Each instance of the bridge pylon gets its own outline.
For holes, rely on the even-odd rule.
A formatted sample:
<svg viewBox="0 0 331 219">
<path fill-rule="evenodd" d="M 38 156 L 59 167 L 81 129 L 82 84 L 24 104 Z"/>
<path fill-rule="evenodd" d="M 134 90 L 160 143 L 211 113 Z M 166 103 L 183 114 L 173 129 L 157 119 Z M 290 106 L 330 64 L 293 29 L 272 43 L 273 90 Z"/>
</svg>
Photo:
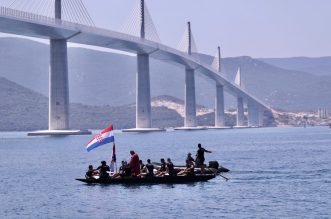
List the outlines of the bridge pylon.
<svg viewBox="0 0 331 219">
<path fill-rule="evenodd" d="M 187 127 L 196 127 L 197 123 L 196 120 L 196 106 L 195 85 L 195 70 L 188 67 L 186 67 L 185 72 L 185 111 L 184 126 Z M 188 42 L 187 53 L 188 55 L 192 55 L 192 42 L 191 23 L 187 21 L 188 35 Z"/>
<path fill-rule="evenodd" d="M 215 106 L 215 127 L 218 128 L 224 128 L 225 126 L 225 112 L 224 107 L 225 109 L 224 102 L 224 87 L 220 83 L 216 82 L 216 87 Z M 221 74 L 221 57 L 220 46 L 218 46 L 217 53 L 217 65 L 218 63 L 217 69 L 220 74 Z"/>
<path fill-rule="evenodd" d="M 67 39 L 50 39 L 50 56 L 49 79 L 49 117 L 48 130 L 42 131 L 38 131 L 29 133 L 27 134 L 31 136 L 38 135 L 72 135 L 91 134 L 91 132 L 84 130 L 69 130 L 69 92 L 68 69 L 67 42 Z M 61 0 L 55 0 L 55 18 L 61 21 L 62 15 L 62 4 Z"/>
<path fill-rule="evenodd" d="M 152 128 L 151 115 L 151 103 L 150 80 L 149 53 L 137 53 L 137 68 L 136 81 L 137 79 L 136 86 L 136 128 L 132 129 L 126 129 L 122 131 L 127 132 L 141 132 L 158 131 L 162 131 L 164 129 Z M 140 39 L 145 40 L 146 33 L 145 30 L 145 4 L 144 0 L 140 0 L 140 26 L 139 24 L 140 30 Z"/>
</svg>

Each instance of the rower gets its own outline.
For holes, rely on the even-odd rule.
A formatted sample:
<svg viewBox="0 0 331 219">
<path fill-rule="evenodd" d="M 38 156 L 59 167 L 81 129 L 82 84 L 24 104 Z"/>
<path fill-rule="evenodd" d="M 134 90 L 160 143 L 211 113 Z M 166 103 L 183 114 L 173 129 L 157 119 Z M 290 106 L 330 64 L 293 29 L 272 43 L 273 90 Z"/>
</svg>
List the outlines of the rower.
<svg viewBox="0 0 331 219">
<path fill-rule="evenodd" d="M 177 175 L 175 171 L 173 163 L 172 163 L 170 158 L 167 158 L 167 165 L 166 163 L 167 167 L 167 171 L 170 177 L 171 176 L 176 176 Z"/>
<path fill-rule="evenodd" d="M 143 178 L 146 177 L 154 177 L 154 166 L 155 165 L 151 164 L 151 160 L 149 159 L 147 159 L 147 163 L 144 167 L 140 174 L 138 175 Z"/>
<path fill-rule="evenodd" d="M 93 167 L 93 165 L 89 165 L 88 167 L 88 171 L 86 173 L 85 178 L 88 179 L 95 179 L 95 175 L 96 176 L 98 175 L 98 171 L 96 171 Z"/>
<path fill-rule="evenodd" d="M 156 174 L 156 176 L 164 176 L 166 172 L 167 168 L 166 167 L 166 163 L 164 158 L 162 158 L 160 159 L 161 165 Z"/>
<path fill-rule="evenodd" d="M 186 162 L 186 167 L 185 169 L 180 171 L 177 175 L 180 176 L 193 176 L 195 175 L 194 170 L 194 164 L 193 160 L 187 159 Z"/>
<path fill-rule="evenodd" d="M 99 172 L 100 179 L 105 179 L 109 178 L 109 174 L 110 168 L 106 163 L 106 161 L 101 161 L 101 165 L 96 169 L 100 171 Z"/>
</svg>

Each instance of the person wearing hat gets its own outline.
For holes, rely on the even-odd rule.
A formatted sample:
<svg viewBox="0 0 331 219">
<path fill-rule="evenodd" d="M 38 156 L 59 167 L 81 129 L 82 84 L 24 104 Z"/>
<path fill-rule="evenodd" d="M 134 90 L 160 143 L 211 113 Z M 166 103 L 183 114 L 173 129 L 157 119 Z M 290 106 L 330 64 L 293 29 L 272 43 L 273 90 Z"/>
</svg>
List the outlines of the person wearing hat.
<svg viewBox="0 0 331 219">
<path fill-rule="evenodd" d="M 201 172 L 203 175 L 204 171 L 204 163 L 205 159 L 204 154 L 205 152 L 209 153 L 213 153 L 210 151 L 209 151 L 202 147 L 200 143 L 198 145 L 198 149 L 196 154 L 196 158 L 195 162 L 197 166 L 201 168 Z"/>
<path fill-rule="evenodd" d="M 106 161 L 101 161 L 101 165 L 96 169 L 99 170 L 99 175 L 100 179 L 105 179 L 109 178 L 109 174 L 110 168 L 106 163 Z"/>
</svg>

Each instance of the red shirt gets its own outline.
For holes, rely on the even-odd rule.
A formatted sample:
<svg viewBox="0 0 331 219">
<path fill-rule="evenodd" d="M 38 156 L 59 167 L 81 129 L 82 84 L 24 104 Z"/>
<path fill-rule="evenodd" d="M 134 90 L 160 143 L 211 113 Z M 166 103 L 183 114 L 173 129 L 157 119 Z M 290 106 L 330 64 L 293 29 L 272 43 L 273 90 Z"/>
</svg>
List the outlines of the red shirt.
<svg viewBox="0 0 331 219">
<path fill-rule="evenodd" d="M 131 167 L 132 171 L 133 174 L 136 175 L 140 174 L 140 170 L 139 157 L 137 153 L 136 153 L 132 155 L 131 158 L 131 159 L 129 163 Z"/>
</svg>

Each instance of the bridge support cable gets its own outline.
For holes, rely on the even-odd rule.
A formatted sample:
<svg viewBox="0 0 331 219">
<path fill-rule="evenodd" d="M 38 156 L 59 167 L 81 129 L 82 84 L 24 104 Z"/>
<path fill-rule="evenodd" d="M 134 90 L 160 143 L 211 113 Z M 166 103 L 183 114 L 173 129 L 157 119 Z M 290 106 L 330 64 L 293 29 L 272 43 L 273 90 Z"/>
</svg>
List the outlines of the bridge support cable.
<svg viewBox="0 0 331 219">
<path fill-rule="evenodd" d="M 53 18 L 57 16 L 55 16 L 55 7 L 57 0 L 0 0 L 0 5 L 12 9 L 25 12 L 42 16 L 49 18 Z M 83 0 L 60 0 L 61 4 L 61 18 L 62 20 L 80 24 L 90 26 L 95 26 L 95 25 L 82 1 Z"/>
<path fill-rule="evenodd" d="M 158 34 L 155 26 L 146 4 L 144 0 L 135 0 L 136 2 L 129 15 L 127 21 L 126 21 L 121 29 L 121 32 L 123 32 L 133 36 L 152 41 L 159 43 L 161 43 L 161 41 Z"/>
</svg>

